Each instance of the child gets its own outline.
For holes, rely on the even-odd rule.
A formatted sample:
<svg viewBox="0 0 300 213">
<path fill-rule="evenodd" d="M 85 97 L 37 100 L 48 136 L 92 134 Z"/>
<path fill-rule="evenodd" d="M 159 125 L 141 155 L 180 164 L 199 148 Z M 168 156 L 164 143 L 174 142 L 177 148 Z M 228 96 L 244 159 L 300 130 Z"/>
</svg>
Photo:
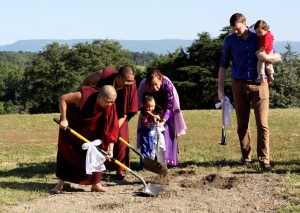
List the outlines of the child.
<svg viewBox="0 0 300 213">
<path fill-rule="evenodd" d="M 144 106 L 145 107 L 141 110 L 140 117 L 142 125 L 140 146 L 141 154 L 146 157 L 153 159 L 158 156 L 157 155 L 159 150 L 156 148 L 158 136 L 157 136 L 159 133 L 157 128 L 156 125 L 159 121 L 160 120 L 159 111 L 158 107 L 156 107 L 156 103 L 154 98 L 151 94 L 146 93 L 143 97 L 142 101 Z M 143 167 L 143 163 L 141 158 L 140 165 L 142 167 Z"/>
<path fill-rule="evenodd" d="M 259 38 L 259 48 L 256 52 L 256 55 L 264 55 L 264 59 L 265 57 L 267 59 L 269 54 L 273 54 L 273 45 L 274 37 L 269 30 L 269 27 L 266 22 L 262 20 L 258 20 L 254 25 L 254 29 L 256 33 Z M 268 74 L 268 83 L 271 84 L 274 80 L 274 70 L 272 64 L 269 62 L 262 61 L 258 60 L 257 67 L 258 77 L 255 81 L 259 83 L 264 83 L 265 79 L 265 69 L 267 70 Z"/>
</svg>

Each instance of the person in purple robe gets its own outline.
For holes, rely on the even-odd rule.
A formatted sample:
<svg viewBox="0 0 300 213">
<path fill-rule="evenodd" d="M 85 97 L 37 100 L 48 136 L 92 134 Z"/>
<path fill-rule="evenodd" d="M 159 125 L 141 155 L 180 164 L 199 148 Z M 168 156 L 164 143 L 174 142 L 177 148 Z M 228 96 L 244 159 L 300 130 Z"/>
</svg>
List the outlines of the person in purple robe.
<svg viewBox="0 0 300 213">
<path fill-rule="evenodd" d="M 139 111 L 144 107 L 143 105 L 142 98 L 145 93 L 149 93 L 153 95 L 155 99 L 157 106 L 161 108 L 163 112 L 161 118 L 161 122 L 159 122 L 158 127 L 163 126 L 165 130 L 163 132 L 165 143 L 164 161 L 167 165 L 172 166 L 178 166 L 179 163 L 178 156 L 177 137 L 185 134 L 186 127 L 180 108 L 180 103 L 178 94 L 175 87 L 169 78 L 165 76 L 157 69 L 152 69 L 147 72 L 146 78 L 142 80 L 139 86 L 138 91 L 138 97 Z M 142 125 L 139 119 L 137 131 L 137 147 L 140 148 L 141 136 L 141 129 Z"/>
</svg>

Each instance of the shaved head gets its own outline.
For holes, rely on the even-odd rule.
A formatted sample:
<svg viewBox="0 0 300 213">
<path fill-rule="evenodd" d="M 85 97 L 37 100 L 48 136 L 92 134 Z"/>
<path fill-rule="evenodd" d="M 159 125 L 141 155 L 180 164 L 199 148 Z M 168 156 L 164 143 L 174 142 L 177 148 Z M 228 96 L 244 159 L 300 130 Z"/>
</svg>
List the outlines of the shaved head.
<svg viewBox="0 0 300 213">
<path fill-rule="evenodd" d="M 118 74 L 123 77 L 124 77 L 129 74 L 130 75 L 134 75 L 134 71 L 131 66 L 127 65 L 122 67 L 118 70 Z"/>
<path fill-rule="evenodd" d="M 115 99 L 117 97 L 117 93 L 114 87 L 110 85 L 105 85 L 102 87 L 101 88 L 98 95 L 105 99 L 111 98 Z"/>
</svg>

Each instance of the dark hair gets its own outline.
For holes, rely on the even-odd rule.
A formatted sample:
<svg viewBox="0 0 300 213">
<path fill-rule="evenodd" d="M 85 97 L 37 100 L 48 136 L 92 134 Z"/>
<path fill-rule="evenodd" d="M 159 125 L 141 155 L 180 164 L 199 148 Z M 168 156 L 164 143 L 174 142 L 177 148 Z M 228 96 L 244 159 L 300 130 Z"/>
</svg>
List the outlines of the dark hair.
<svg viewBox="0 0 300 213">
<path fill-rule="evenodd" d="M 154 100 L 155 102 L 154 96 L 153 95 L 149 93 L 146 93 L 143 95 L 142 102 L 144 106 L 147 102 Z"/>
<path fill-rule="evenodd" d="M 254 29 L 258 29 L 259 28 L 264 30 L 269 31 L 269 26 L 266 22 L 262 20 L 258 20 L 254 25 Z"/>
<path fill-rule="evenodd" d="M 246 21 L 246 19 L 244 15 L 240 13 L 237 13 L 233 14 L 230 18 L 230 26 L 235 26 L 236 23 L 242 23 Z"/>
<path fill-rule="evenodd" d="M 163 77 L 163 74 L 161 73 L 159 69 L 155 68 L 153 69 L 151 69 L 147 71 L 146 77 L 146 81 L 150 82 L 152 81 L 154 77 L 156 77 L 160 79 L 164 78 Z"/>
<path fill-rule="evenodd" d="M 135 74 L 133 68 L 131 66 L 127 65 L 124 66 L 120 68 L 119 67 L 118 74 L 119 75 L 123 77 L 127 74 L 129 73 L 133 75 Z"/>
</svg>

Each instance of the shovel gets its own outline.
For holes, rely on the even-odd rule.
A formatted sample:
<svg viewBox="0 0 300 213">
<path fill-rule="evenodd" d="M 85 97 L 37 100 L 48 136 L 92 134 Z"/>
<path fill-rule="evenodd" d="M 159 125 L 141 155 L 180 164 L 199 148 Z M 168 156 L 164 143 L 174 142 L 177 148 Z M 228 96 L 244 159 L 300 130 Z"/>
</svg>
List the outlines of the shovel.
<svg viewBox="0 0 300 213">
<path fill-rule="evenodd" d="M 126 145 L 128 147 L 142 158 L 144 164 L 144 168 L 149 171 L 153 172 L 162 176 L 166 176 L 167 174 L 167 165 L 164 163 L 159 162 L 150 158 L 144 156 L 130 144 L 121 137 L 119 137 L 119 141 L 120 141 Z"/>
<path fill-rule="evenodd" d="M 133 175 L 137 178 L 141 180 L 144 186 L 142 193 L 152 196 L 155 196 L 164 191 L 164 189 L 163 188 L 150 183 L 146 184 L 145 180 L 140 176 L 134 172 L 129 168 L 116 159 L 112 157 L 111 156 L 111 160 L 119 166 L 127 171 Z M 67 127 L 67 130 L 71 132 L 72 134 L 76 136 L 82 140 L 87 143 L 90 142 L 90 141 L 75 131 L 69 127 Z M 104 151 L 99 148 L 100 147 L 95 147 L 104 155 L 109 155 Z M 53 119 L 58 125 L 60 122 L 57 118 L 53 118 Z"/>
<path fill-rule="evenodd" d="M 218 143 L 221 145 L 227 145 L 226 140 L 226 132 L 225 127 L 226 129 L 225 124 L 225 111 L 224 106 L 225 108 L 225 103 L 223 100 L 222 105 L 222 130 L 221 141 Z"/>
</svg>

